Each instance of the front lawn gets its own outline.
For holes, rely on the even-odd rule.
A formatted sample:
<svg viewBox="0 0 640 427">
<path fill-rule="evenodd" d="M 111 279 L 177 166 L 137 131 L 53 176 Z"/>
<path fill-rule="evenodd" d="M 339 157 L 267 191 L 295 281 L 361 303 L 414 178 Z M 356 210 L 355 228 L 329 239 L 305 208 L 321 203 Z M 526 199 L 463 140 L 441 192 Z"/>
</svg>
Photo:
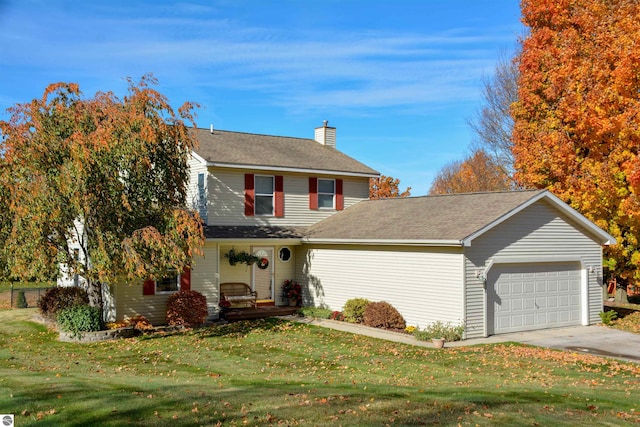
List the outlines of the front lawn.
<svg viewBox="0 0 640 427">
<path fill-rule="evenodd" d="M 35 310 L 0 310 L 0 413 L 16 413 L 16 425 L 155 425 L 178 426 L 207 425 L 457 425 L 584 425 L 640 423 L 640 365 L 514 344 L 452 348 L 435 351 L 276 319 L 237 323 L 165 336 L 159 335 L 91 344 L 58 343 L 56 334 L 29 320 Z"/>
</svg>

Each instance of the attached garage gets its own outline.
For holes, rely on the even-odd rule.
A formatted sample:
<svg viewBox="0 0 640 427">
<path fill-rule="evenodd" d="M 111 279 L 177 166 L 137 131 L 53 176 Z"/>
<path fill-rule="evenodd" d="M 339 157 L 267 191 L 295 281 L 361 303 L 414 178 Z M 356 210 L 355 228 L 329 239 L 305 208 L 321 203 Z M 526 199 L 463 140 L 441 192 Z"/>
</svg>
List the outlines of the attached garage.
<svg viewBox="0 0 640 427">
<path fill-rule="evenodd" d="M 594 323 L 598 322 L 603 300 L 602 246 L 616 243 L 615 239 L 549 192 L 535 191 L 480 193 L 366 201 L 359 203 L 308 228 L 297 253 L 296 276 L 305 289 L 305 304 L 340 310 L 347 299 L 359 297 L 377 301 L 386 300 L 396 307 L 410 325 L 424 327 L 435 321 L 464 323 L 466 339 L 496 334 Z"/>
<path fill-rule="evenodd" d="M 580 263 L 537 263 L 535 264 L 503 264 L 494 266 L 489 272 L 487 280 L 488 318 L 489 335 L 576 325 L 580 325 L 582 320 L 581 283 L 582 277 Z"/>
</svg>

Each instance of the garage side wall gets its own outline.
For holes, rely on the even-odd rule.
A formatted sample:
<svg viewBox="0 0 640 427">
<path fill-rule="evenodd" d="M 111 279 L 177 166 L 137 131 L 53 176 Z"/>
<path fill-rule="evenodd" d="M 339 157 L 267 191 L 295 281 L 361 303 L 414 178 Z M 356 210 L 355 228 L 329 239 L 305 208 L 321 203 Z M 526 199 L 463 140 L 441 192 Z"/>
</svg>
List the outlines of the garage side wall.
<svg viewBox="0 0 640 427">
<path fill-rule="evenodd" d="M 372 301 L 386 301 L 393 305 L 404 317 L 408 325 L 423 327 L 435 321 L 458 323 L 463 319 L 463 256 L 460 248 L 371 247 L 367 246 L 329 245 L 324 246 L 304 245 L 297 249 L 296 262 L 297 277 L 304 290 L 304 304 L 341 311 L 346 301 L 353 298 L 366 298 Z"/>
<path fill-rule="evenodd" d="M 586 230 L 573 223 L 545 201 L 541 200 L 534 204 L 485 233 L 473 241 L 470 247 L 465 248 L 466 312 L 467 338 L 482 337 L 484 333 L 486 302 L 484 284 L 477 276 L 478 270 L 482 270 L 493 260 L 509 258 L 521 260 L 523 263 L 536 262 L 542 259 L 564 261 L 569 259 L 582 262 L 585 268 L 592 266 L 597 267 L 596 272 L 587 274 L 588 280 L 588 311 L 589 323 L 596 323 L 600 320 L 598 314 L 602 309 L 602 247 L 589 237 Z"/>
</svg>

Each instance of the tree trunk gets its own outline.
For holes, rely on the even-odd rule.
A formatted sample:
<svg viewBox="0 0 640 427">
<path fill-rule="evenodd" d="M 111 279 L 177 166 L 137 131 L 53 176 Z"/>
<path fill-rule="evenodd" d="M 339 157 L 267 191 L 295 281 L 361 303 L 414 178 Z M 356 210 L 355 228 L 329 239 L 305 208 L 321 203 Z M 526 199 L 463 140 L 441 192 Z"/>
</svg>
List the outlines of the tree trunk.
<svg viewBox="0 0 640 427">
<path fill-rule="evenodd" d="M 89 304 L 94 307 L 97 307 L 100 311 L 102 319 L 104 312 L 104 305 L 102 287 L 102 283 L 98 281 L 91 280 L 87 280 L 87 291 L 89 298 Z"/>
</svg>

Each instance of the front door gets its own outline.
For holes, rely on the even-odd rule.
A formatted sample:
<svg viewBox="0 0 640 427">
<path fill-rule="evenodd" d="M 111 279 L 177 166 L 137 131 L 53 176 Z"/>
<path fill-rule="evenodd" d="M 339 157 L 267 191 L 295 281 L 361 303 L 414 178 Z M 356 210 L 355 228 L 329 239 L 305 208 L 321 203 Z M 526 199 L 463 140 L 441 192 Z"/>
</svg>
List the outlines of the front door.
<svg viewBox="0 0 640 427">
<path fill-rule="evenodd" d="M 254 247 L 252 252 L 261 259 L 253 265 L 253 288 L 257 293 L 257 300 L 274 300 L 274 268 L 273 264 L 274 256 L 274 247 Z"/>
</svg>

